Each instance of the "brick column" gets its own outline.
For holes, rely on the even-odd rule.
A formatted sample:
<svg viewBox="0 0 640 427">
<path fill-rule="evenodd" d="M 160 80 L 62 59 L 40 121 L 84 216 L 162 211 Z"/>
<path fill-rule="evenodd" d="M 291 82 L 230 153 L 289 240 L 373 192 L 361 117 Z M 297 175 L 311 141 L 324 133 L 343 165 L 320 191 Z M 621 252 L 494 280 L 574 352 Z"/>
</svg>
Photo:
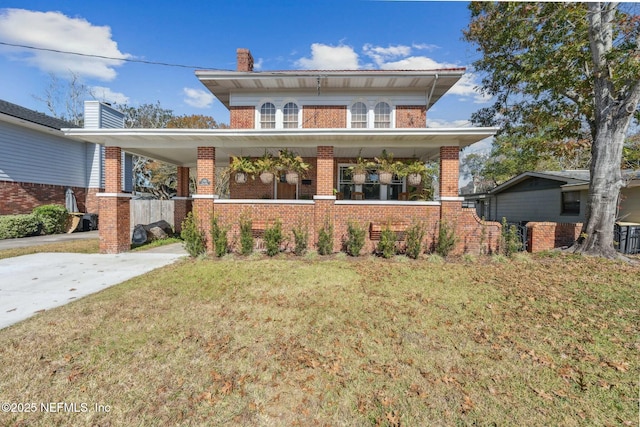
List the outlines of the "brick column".
<svg viewBox="0 0 640 427">
<path fill-rule="evenodd" d="M 317 146 L 317 181 L 316 189 L 317 195 L 328 196 L 333 196 L 334 170 L 333 168 L 334 164 L 334 146 Z"/>
<path fill-rule="evenodd" d="M 207 249 L 209 252 L 213 251 L 213 246 L 210 233 L 211 221 L 214 211 L 214 200 L 218 197 L 215 194 L 215 147 L 198 147 L 197 156 L 197 194 L 193 196 L 193 210 L 199 222 L 201 230 L 205 233 L 205 237 L 207 244 Z"/>
<path fill-rule="evenodd" d="M 174 230 L 176 233 L 180 233 L 182 229 L 181 225 L 187 215 L 192 209 L 192 200 L 189 196 L 189 168 L 178 166 L 177 171 L 177 192 L 176 197 L 173 198 L 174 202 Z"/>
<path fill-rule="evenodd" d="M 452 253 L 461 253 L 464 249 L 464 243 L 460 237 L 464 235 L 465 231 L 463 222 L 460 218 L 462 211 L 462 200 L 464 199 L 459 197 L 459 146 L 445 146 L 440 148 L 440 162 L 439 197 L 441 205 L 440 214 L 441 225 L 445 221 L 449 227 L 455 227 L 455 233 L 458 238 L 458 243 Z"/>
<path fill-rule="evenodd" d="M 317 242 L 319 230 L 328 222 L 334 226 L 334 252 L 340 249 L 340 238 L 336 237 L 335 222 L 335 201 L 336 197 L 333 193 L 334 171 L 334 158 L 333 154 L 334 146 L 317 146 L 316 194 L 314 197 L 314 231 L 313 236 L 314 242 Z"/>
<path fill-rule="evenodd" d="M 130 211 L 129 202 L 131 195 L 122 193 L 122 151 L 120 147 L 105 147 L 105 193 L 97 193 L 100 198 L 99 221 L 100 253 L 116 253 L 128 251 L 131 243 L 130 234 Z"/>
</svg>

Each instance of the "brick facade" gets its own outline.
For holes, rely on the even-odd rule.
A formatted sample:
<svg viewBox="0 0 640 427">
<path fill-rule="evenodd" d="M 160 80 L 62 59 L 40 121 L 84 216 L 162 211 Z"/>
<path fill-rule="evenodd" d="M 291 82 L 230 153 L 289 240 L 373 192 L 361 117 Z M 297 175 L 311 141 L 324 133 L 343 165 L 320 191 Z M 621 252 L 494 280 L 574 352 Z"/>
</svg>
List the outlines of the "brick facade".
<svg viewBox="0 0 640 427">
<path fill-rule="evenodd" d="M 396 128 L 426 128 L 426 106 L 396 106 Z"/>
<path fill-rule="evenodd" d="M 538 252 L 571 245 L 577 240 L 580 235 L 583 223 L 564 223 L 542 222 L 527 222 L 528 246 L 526 251 L 533 252 Z"/>
<path fill-rule="evenodd" d="M 51 204 L 65 205 L 67 188 L 71 188 L 74 193 L 78 207 L 78 212 L 83 212 L 98 213 L 98 204 L 95 195 L 99 189 L 88 189 L 80 187 L 72 187 L 56 185 L 31 183 L 4 181 L 0 181 L 0 215 L 26 214 L 31 213 L 34 208 L 42 205 Z"/>
<path fill-rule="evenodd" d="M 251 106 L 240 106 L 236 107 L 230 107 L 230 129 L 251 129 L 255 128 L 255 107 Z"/>
<path fill-rule="evenodd" d="M 347 111 L 346 106 L 304 106 L 303 111 L 302 128 L 347 128 Z"/>
</svg>

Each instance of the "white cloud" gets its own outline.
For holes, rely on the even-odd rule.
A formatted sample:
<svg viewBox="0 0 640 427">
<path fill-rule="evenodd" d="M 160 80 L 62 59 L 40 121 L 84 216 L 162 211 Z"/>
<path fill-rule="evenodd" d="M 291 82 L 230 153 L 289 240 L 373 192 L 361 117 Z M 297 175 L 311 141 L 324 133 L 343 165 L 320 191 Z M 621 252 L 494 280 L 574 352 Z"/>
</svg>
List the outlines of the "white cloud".
<svg viewBox="0 0 640 427">
<path fill-rule="evenodd" d="M 440 119 L 429 119 L 427 116 L 427 127 L 434 128 L 452 128 L 471 127 L 472 125 L 469 120 L 460 120 L 448 121 Z"/>
<path fill-rule="evenodd" d="M 476 81 L 476 76 L 472 73 L 466 73 L 448 92 L 448 94 L 458 95 L 464 97 L 460 100 L 466 101 L 466 97 L 471 97 L 475 100 L 473 102 L 477 104 L 487 103 L 491 100 L 491 96 L 483 95 L 481 92 Z"/>
<path fill-rule="evenodd" d="M 5 54 L 14 60 L 23 61 L 46 72 L 57 74 L 66 74 L 71 72 L 80 76 L 94 78 L 106 81 L 113 80 L 117 74 L 115 68 L 123 64 L 122 60 L 132 56 L 120 51 L 116 42 L 112 40 L 111 28 L 107 26 L 95 26 L 81 18 L 71 18 L 59 12 L 41 12 L 22 9 L 0 9 L 0 38 L 8 43 L 37 47 L 42 49 L 61 50 L 89 55 L 98 55 L 115 59 L 107 59 L 14 47 L 1 49 L 0 54 Z"/>
<path fill-rule="evenodd" d="M 198 108 L 209 108 L 214 101 L 215 97 L 210 93 L 206 91 L 198 89 L 188 88 L 184 88 L 183 91 L 185 95 L 184 99 L 185 103 L 193 107 Z"/>
<path fill-rule="evenodd" d="M 384 65 L 388 61 L 398 58 L 402 58 L 411 54 L 411 47 L 407 46 L 399 45 L 386 47 L 374 46 L 370 44 L 365 44 L 363 47 L 363 53 L 367 56 L 373 59 L 377 66 L 380 67 Z"/>
<path fill-rule="evenodd" d="M 109 87 L 96 86 L 90 87 L 90 91 L 93 97 L 100 101 L 109 103 L 114 104 L 127 104 L 129 101 L 129 97 L 121 93 L 112 91 Z"/>
<path fill-rule="evenodd" d="M 311 44 L 311 58 L 304 57 L 295 62 L 296 66 L 305 69 L 316 70 L 352 70 L 359 69 L 358 55 L 352 47 L 343 45 L 333 46 L 317 43 Z"/>
</svg>

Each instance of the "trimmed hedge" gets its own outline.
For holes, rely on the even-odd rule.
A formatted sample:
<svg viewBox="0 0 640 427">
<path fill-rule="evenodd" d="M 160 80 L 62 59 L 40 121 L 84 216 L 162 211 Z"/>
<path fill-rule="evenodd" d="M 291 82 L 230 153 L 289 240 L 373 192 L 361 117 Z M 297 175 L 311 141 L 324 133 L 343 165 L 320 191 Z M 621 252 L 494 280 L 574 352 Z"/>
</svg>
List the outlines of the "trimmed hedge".
<svg viewBox="0 0 640 427">
<path fill-rule="evenodd" d="M 44 234 L 55 234 L 62 233 L 65 231 L 68 218 L 68 212 L 65 206 L 61 205 L 49 204 L 51 205 L 43 205 L 35 208 L 32 212 L 39 220 L 42 224 L 42 227 Z"/>
<path fill-rule="evenodd" d="M 41 221 L 33 214 L 24 214 L 20 215 L 12 215 L 0 216 L 0 239 L 17 238 L 25 237 L 39 234 L 41 229 Z"/>
</svg>

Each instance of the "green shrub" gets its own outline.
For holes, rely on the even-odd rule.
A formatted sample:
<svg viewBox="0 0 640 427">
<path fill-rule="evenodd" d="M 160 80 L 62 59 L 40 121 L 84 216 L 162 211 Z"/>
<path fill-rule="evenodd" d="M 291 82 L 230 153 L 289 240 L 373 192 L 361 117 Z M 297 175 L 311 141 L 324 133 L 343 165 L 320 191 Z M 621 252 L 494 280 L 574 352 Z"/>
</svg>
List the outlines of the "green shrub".
<svg viewBox="0 0 640 427">
<path fill-rule="evenodd" d="M 283 240 L 282 227 L 281 222 L 277 219 L 273 225 L 265 229 L 263 237 L 265 242 L 266 248 L 266 254 L 269 256 L 273 256 L 277 255 L 280 251 L 280 246 Z"/>
<path fill-rule="evenodd" d="M 0 216 L 0 239 L 17 238 L 25 237 L 39 234 L 41 223 L 37 217 L 33 214 L 24 214 L 20 215 L 12 215 Z"/>
<path fill-rule="evenodd" d="M 49 204 L 51 205 L 43 205 L 35 208 L 32 213 L 35 215 L 42 224 L 42 229 L 45 234 L 57 234 L 65 231 L 68 218 L 68 212 L 65 206 L 61 205 Z"/>
<path fill-rule="evenodd" d="M 325 221 L 325 225 L 319 230 L 318 235 L 318 243 L 317 243 L 319 255 L 329 255 L 333 253 L 333 225 L 329 221 Z"/>
<path fill-rule="evenodd" d="M 442 220 L 439 227 L 438 236 L 436 247 L 436 253 L 445 258 L 454 248 L 457 242 L 457 238 L 455 234 L 455 227 L 450 224 L 445 220 Z"/>
<path fill-rule="evenodd" d="M 508 225 L 506 218 L 503 217 L 502 222 L 501 239 L 500 246 L 502 254 L 508 257 L 512 257 L 516 253 L 522 250 L 523 245 L 518 233 L 517 227 L 514 225 Z"/>
<path fill-rule="evenodd" d="M 309 235 L 307 227 L 302 225 L 298 225 L 292 229 L 292 233 L 294 238 L 295 245 L 294 250 L 295 255 L 300 256 L 304 255 L 307 249 L 308 243 L 308 235 Z"/>
<path fill-rule="evenodd" d="M 243 214 L 240 218 L 240 237 L 241 255 L 249 255 L 253 252 L 254 246 L 254 240 L 252 232 L 252 222 L 251 218 Z"/>
<path fill-rule="evenodd" d="M 418 222 L 419 223 L 413 223 L 406 231 L 406 255 L 411 258 L 416 259 L 419 257 L 422 252 L 422 246 L 425 233 L 424 227 L 422 223 Z"/>
<path fill-rule="evenodd" d="M 355 222 L 349 221 L 347 231 L 348 236 L 345 242 L 345 247 L 346 253 L 352 256 L 356 257 L 360 255 L 361 251 L 364 246 L 365 242 L 365 236 L 366 232 L 364 228 L 359 224 Z"/>
<path fill-rule="evenodd" d="M 182 224 L 181 238 L 184 240 L 184 246 L 191 257 L 198 257 L 206 252 L 205 239 L 205 234 L 199 228 L 197 219 L 193 213 L 194 212 L 189 212 Z"/>
<path fill-rule="evenodd" d="M 380 240 L 377 246 L 377 250 L 378 254 L 387 259 L 392 257 L 395 255 L 395 251 L 396 233 L 389 228 L 388 224 L 381 232 L 380 236 Z"/>
<path fill-rule="evenodd" d="M 224 256 L 228 251 L 228 240 L 227 235 L 228 231 L 228 227 L 221 227 L 218 223 L 217 217 L 213 216 L 211 222 L 211 235 L 214 248 L 214 252 L 215 256 L 220 257 Z"/>
</svg>

